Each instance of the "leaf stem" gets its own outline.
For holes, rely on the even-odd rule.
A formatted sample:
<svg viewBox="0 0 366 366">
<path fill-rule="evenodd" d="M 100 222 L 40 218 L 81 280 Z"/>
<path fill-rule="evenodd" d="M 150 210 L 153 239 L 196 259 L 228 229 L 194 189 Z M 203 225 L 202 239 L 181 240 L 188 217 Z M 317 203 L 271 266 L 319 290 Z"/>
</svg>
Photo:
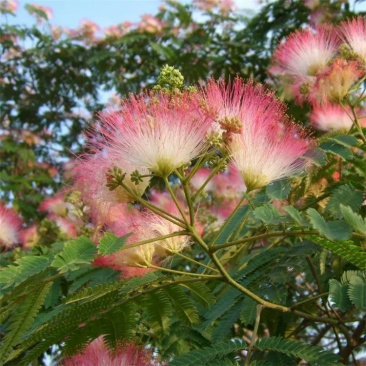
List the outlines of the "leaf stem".
<svg viewBox="0 0 366 366">
<path fill-rule="evenodd" d="M 173 190 L 167 177 L 163 177 L 165 184 L 177 208 L 183 219 L 186 226 L 189 226 L 186 216 L 181 206 L 178 201 L 176 196 Z"/>
<path fill-rule="evenodd" d="M 121 187 L 125 189 L 136 201 L 158 215 L 178 226 L 185 228 L 184 222 L 177 217 L 156 206 L 151 204 L 144 199 L 140 197 L 137 195 L 132 191 L 122 182 L 120 182 Z"/>
<path fill-rule="evenodd" d="M 250 364 L 250 360 L 254 345 L 255 345 L 257 338 L 258 331 L 260 322 L 260 318 L 261 312 L 263 308 L 263 305 L 259 304 L 258 304 L 256 308 L 256 317 L 254 329 L 252 335 L 251 341 L 249 347 L 246 359 L 245 364 L 244 366 L 249 366 Z"/>
<path fill-rule="evenodd" d="M 218 173 L 222 166 L 223 165 L 219 163 L 211 172 L 205 181 L 201 186 L 192 196 L 192 201 L 194 202 L 196 199 L 201 193 L 212 178 Z"/>
<path fill-rule="evenodd" d="M 307 230 L 309 231 L 301 230 L 295 230 L 291 231 L 269 232 L 268 233 L 260 234 L 248 238 L 244 238 L 220 245 L 210 246 L 210 252 L 215 252 L 221 249 L 226 248 L 240 244 L 241 244 L 255 240 L 265 239 L 267 238 L 285 236 L 293 236 L 310 235 L 308 234 L 315 235 L 319 233 L 319 232 L 315 230 Z"/>
<path fill-rule="evenodd" d="M 227 218 L 214 238 L 211 242 L 210 245 L 212 247 L 218 239 L 222 233 L 229 224 L 232 219 L 241 206 L 246 197 L 244 195 L 240 200 L 235 208 L 228 218 Z M 220 247 L 220 245 L 216 246 L 214 248 Z M 222 248 L 222 245 L 221 246 Z"/>
<path fill-rule="evenodd" d="M 310 319 L 315 322 L 329 323 L 331 324 L 338 325 L 339 321 L 331 318 L 323 317 L 316 316 L 296 310 L 290 308 L 279 304 L 272 303 L 263 299 L 254 293 L 237 282 L 230 276 L 214 253 L 209 250 L 210 249 L 207 245 L 197 233 L 196 233 L 194 229 L 192 231 L 192 235 L 197 242 L 199 244 L 206 250 L 210 257 L 213 262 L 227 283 L 254 300 L 265 307 L 287 313 L 292 313 L 298 316 L 303 318 Z"/>
<path fill-rule="evenodd" d="M 217 279 L 221 278 L 221 276 L 215 275 L 209 275 L 199 274 L 181 271 L 169 269 L 164 267 L 156 266 L 150 263 L 146 263 L 146 266 L 149 268 L 155 269 L 161 271 L 176 274 L 181 275 L 185 275 L 193 277 L 197 277 L 209 279 L 213 278 Z"/>
<path fill-rule="evenodd" d="M 136 242 L 130 245 L 125 245 L 119 250 L 124 250 L 132 248 L 146 244 L 163 240 L 174 237 L 179 236 L 183 236 L 190 235 L 190 233 L 186 231 L 178 231 L 172 233 L 160 236 L 154 238 L 148 239 L 142 241 Z"/>
<path fill-rule="evenodd" d="M 193 263 L 198 264 L 198 265 L 206 268 L 210 270 L 218 273 L 219 271 L 216 269 L 204 264 L 189 257 L 179 252 L 172 252 L 172 253 L 181 257 L 187 260 L 192 262 Z"/>
</svg>

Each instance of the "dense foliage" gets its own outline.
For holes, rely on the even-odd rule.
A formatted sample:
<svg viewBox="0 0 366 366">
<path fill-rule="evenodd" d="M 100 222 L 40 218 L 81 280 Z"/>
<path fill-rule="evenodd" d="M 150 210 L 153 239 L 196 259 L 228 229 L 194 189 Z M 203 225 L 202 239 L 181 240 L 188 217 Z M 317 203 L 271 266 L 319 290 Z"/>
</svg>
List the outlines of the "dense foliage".
<svg viewBox="0 0 366 366">
<path fill-rule="evenodd" d="M 236 9 L 231 1 L 197 0 L 188 5 L 166 0 L 156 16 L 145 15 L 139 24 L 122 23 L 102 31 L 92 22 L 84 21 L 77 30 L 51 26 L 49 9 L 34 5 L 25 6 L 37 23 L 33 26 L 11 25 L 5 20 L 16 15 L 16 2 L 5 0 L 0 3 L 3 21 L 0 27 L 1 60 L 0 213 L 0 346 L 0 365 L 44 364 L 45 353 L 54 364 L 75 365 L 105 363 L 147 365 L 325 365 L 359 364 L 366 350 L 366 193 L 365 189 L 366 119 L 366 24 L 363 12 L 356 12 L 359 1 L 268 1 L 253 18 Z"/>
</svg>

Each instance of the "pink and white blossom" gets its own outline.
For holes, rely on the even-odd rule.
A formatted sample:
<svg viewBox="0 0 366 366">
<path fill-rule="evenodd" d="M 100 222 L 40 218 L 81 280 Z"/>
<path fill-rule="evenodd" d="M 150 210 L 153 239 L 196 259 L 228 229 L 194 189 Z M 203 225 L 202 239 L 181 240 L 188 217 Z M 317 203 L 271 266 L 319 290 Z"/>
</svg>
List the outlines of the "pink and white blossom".
<svg viewBox="0 0 366 366">
<path fill-rule="evenodd" d="M 113 214 L 109 219 L 106 229 L 119 237 L 129 234 L 132 234 L 126 239 L 126 243 L 122 249 L 115 253 L 107 256 L 98 261 L 99 266 L 102 263 L 125 273 L 125 266 L 140 267 L 147 267 L 154 262 L 157 255 L 161 258 L 165 257 L 173 252 L 178 252 L 184 249 L 188 244 L 188 237 L 183 235 L 175 236 L 159 240 L 153 240 L 156 238 L 172 234 L 181 231 L 180 227 L 152 213 L 142 212 L 136 208 L 121 204 L 114 207 Z M 138 242 L 148 240 L 152 242 L 135 246 L 133 245 Z"/>
<path fill-rule="evenodd" d="M 47 198 L 43 201 L 42 201 L 39 207 L 39 210 L 43 212 L 53 213 L 59 216 L 63 217 L 67 215 L 68 209 L 68 205 L 65 201 L 65 197 L 63 194 L 59 194 L 52 197 Z"/>
<path fill-rule="evenodd" d="M 58 216 L 52 213 L 47 216 L 47 218 L 55 223 L 60 230 L 60 232 L 68 238 L 73 238 L 77 237 L 77 230 L 75 225 L 76 224 L 71 221 L 65 218 Z"/>
<path fill-rule="evenodd" d="M 286 115 L 284 105 L 269 92 L 260 85 L 250 82 L 246 84 L 239 78 L 232 83 L 217 82 L 211 81 L 207 87 L 207 100 L 208 110 L 214 110 L 218 121 L 228 119 L 236 121 L 240 129 L 231 135 L 231 139 L 227 143 L 227 147 L 231 155 L 232 160 L 243 178 L 248 190 L 262 187 L 273 181 L 289 176 L 304 169 L 307 163 L 305 156 L 313 145 L 312 141 L 302 132 L 300 128 L 292 123 Z"/>
<path fill-rule="evenodd" d="M 105 112 L 100 115 L 101 123 L 101 132 L 105 137 L 105 142 L 100 144 L 108 148 L 113 160 L 121 162 L 120 168 L 124 171 L 123 162 L 127 165 L 136 167 L 140 173 L 147 169 L 158 176 L 167 177 L 176 169 L 184 165 L 189 165 L 192 160 L 200 154 L 206 145 L 206 135 L 211 121 L 201 114 L 198 107 L 198 100 L 191 94 L 185 93 L 182 95 L 173 97 L 163 94 L 137 97 L 131 96 L 129 100 L 123 101 L 121 109 L 117 112 Z"/>
<path fill-rule="evenodd" d="M 273 94 L 264 90 L 260 85 L 256 85 L 252 82 L 245 84 L 242 79 L 238 78 L 227 84 L 222 80 L 217 82 L 213 79 L 209 80 L 207 86 L 202 90 L 203 100 L 201 104 L 205 113 L 213 120 L 213 128 L 216 132 L 220 130 L 230 136 L 242 132 L 243 124 L 249 119 L 255 119 L 257 115 L 262 115 L 264 120 L 272 121 L 274 123 L 278 122 L 283 114 L 285 106 L 273 98 Z"/>
<path fill-rule="evenodd" d="M 17 0 L 1 0 L 0 3 L 0 13 L 5 13 L 3 14 L 10 13 L 15 13 L 19 5 Z"/>
<path fill-rule="evenodd" d="M 37 244 L 39 240 L 39 235 L 37 231 L 37 226 L 35 225 L 31 225 L 31 226 L 25 229 L 20 231 L 19 236 L 21 242 L 25 248 L 30 248 Z"/>
<path fill-rule="evenodd" d="M 0 201 L 0 245 L 6 248 L 10 248 L 16 244 L 20 241 L 19 234 L 23 222 L 13 209 L 5 207 Z"/>
<path fill-rule="evenodd" d="M 161 33 L 163 29 L 163 24 L 161 20 L 151 15 L 147 14 L 141 17 L 142 19 L 137 28 L 141 31 L 150 33 L 155 34 Z"/>
<path fill-rule="evenodd" d="M 189 238 L 186 236 L 176 236 L 160 240 L 155 242 L 155 252 L 159 257 L 164 258 L 165 256 L 173 254 L 177 252 L 181 252 L 184 248 L 188 246 L 189 242 Z M 175 232 L 181 231 L 181 228 L 174 224 L 154 214 L 154 217 L 150 219 L 149 225 L 149 229 L 153 231 L 156 237 L 169 235 Z"/>
<path fill-rule="evenodd" d="M 109 150 L 105 149 L 104 151 L 98 151 L 94 154 L 87 154 L 82 157 L 79 162 L 75 164 L 73 171 L 75 178 L 75 187 L 81 191 L 83 200 L 91 209 L 93 221 L 102 224 L 113 205 L 124 202 L 131 202 L 135 200 L 135 197 L 125 190 L 123 187 L 119 186 L 111 191 L 107 186 L 107 181 L 108 171 L 115 166 L 119 167 L 123 167 L 123 170 L 126 175 L 123 182 L 135 195 L 140 196 L 144 193 L 149 183 L 149 178 L 144 178 L 137 184 L 131 181 L 131 174 L 137 167 L 129 165 L 121 156 L 114 154 L 110 154 Z M 147 169 L 140 168 L 140 174 L 148 174 Z M 96 148 L 91 141 L 91 149 Z"/>
<path fill-rule="evenodd" d="M 360 16 L 358 17 L 341 23 L 341 24 L 339 29 L 343 40 L 347 43 L 351 50 L 366 64 L 366 18 Z"/>
<path fill-rule="evenodd" d="M 132 365 L 141 366 L 152 366 L 155 364 L 150 353 L 142 348 L 132 343 L 118 346 L 116 350 L 114 351 L 109 350 L 104 343 L 103 336 L 98 337 L 100 338 L 95 339 L 80 353 L 64 359 L 63 364 L 65 366 L 134 366 Z"/>
<path fill-rule="evenodd" d="M 293 33 L 286 39 L 284 43 L 280 44 L 273 56 L 274 62 L 282 68 L 285 73 L 302 82 L 311 82 L 313 77 L 318 73 L 322 71 L 337 53 L 339 44 L 339 39 L 334 29 L 329 27 L 319 27 L 314 31 L 310 29 L 299 30 Z"/>
<path fill-rule="evenodd" d="M 309 116 L 310 124 L 316 129 L 322 131 L 330 131 L 339 130 L 348 131 L 352 126 L 353 122 L 351 109 L 348 107 L 345 111 L 341 106 L 337 104 L 332 104 L 328 103 L 323 105 L 315 104 Z M 366 123 L 366 117 L 360 118 L 360 122 L 363 127 Z"/>
<path fill-rule="evenodd" d="M 309 94 L 309 99 L 318 103 L 335 102 L 341 102 L 351 91 L 352 87 L 361 77 L 365 75 L 366 69 L 360 65 L 359 61 L 348 61 L 338 57 L 333 63 L 316 76 L 316 81 L 312 89 Z"/>
</svg>

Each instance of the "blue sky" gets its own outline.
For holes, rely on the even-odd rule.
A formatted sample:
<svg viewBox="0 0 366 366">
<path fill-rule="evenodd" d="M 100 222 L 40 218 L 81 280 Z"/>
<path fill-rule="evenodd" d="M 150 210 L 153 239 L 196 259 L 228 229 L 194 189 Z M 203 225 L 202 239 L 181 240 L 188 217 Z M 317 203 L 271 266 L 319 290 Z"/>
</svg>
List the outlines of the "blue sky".
<svg viewBox="0 0 366 366">
<path fill-rule="evenodd" d="M 29 15 L 24 9 L 24 5 L 28 3 L 41 5 L 49 7 L 53 10 L 53 17 L 50 24 L 73 28 L 77 28 L 82 20 L 87 19 L 94 22 L 103 28 L 120 23 L 127 20 L 134 22 L 138 22 L 143 14 L 156 14 L 159 7 L 163 2 L 162 0 L 18 0 L 19 6 L 16 19 L 8 16 L 6 21 L 10 23 L 25 24 L 29 25 L 34 23 L 34 18 Z M 253 11 L 253 13 L 260 8 L 260 0 L 236 0 L 236 3 L 239 8 Z M 366 10 L 366 1 L 357 5 L 357 10 Z M 182 3 L 188 3 L 192 0 L 178 0 Z"/>
<path fill-rule="evenodd" d="M 53 10 L 53 16 L 51 20 L 51 24 L 75 28 L 79 26 L 81 20 L 87 19 L 93 21 L 102 28 L 120 23 L 127 20 L 132 22 L 136 22 L 140 20 L 140 16 L 146 14 L 156 14 L 160 5 L 162 4 L 162 0 L 31 0 L 27 1 L 23 0 L 18 0 L 19 6 L 17 14 L 16 22 L 22 24 L 31 24 L 34 22 L 24 9 L 24 4 L 36 4 L 49 7 Z M 238 0 L 236 2 L 239 8 L 254 9 L 259 9 L 259 4 L 258 0 Z M 189 3 L 191 0 L 180 0 L 181 3 Z M 8 18 L 9 22 L 13 23 L 15 19 Z"/>
</svg>

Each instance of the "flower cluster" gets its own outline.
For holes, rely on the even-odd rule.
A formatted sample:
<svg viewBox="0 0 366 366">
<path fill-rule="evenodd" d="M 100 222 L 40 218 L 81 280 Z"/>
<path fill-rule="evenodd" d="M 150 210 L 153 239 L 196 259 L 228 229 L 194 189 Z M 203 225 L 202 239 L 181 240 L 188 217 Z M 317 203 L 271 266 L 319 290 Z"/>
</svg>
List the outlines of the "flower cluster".
<svg viewBox="0 0 366 366">
<path fill-rule="evenodd" d="M 181 252 L 189 243 L 188 237 L 181 231 L 194 221 L 197 232 L 204 233 L 204 225 L 213 224 L 202 218 L 196 209 L 206 208 L 218 223 L 223 222 L 240 201 L 245 191 L 258 189 L 276 180 L 290 176 L 305 169 L 312 154 L 314 142 L 285 115 L 285 105 L 259 83 L 245 82 L 239 78 L 229 83 L 211 80 L 199 90 L 176 88 L 133 96 L 121 101 L 118 107 L 100 113 L 99 119 L 88 135 L 88 153 L 83 155 L 75 165 L 73 172 L 76 188 L 80 191 L 95 226 L 121 236 L 133 233 L 127 240 L 127 244 L 119 251 L 107 257 L 98 258 L 96 265 L 111 266 L 127 274 L 129 267 L 152 268 L 167 256 Z M 197 203 L 203 198 L 204 203 L 200 206 L 189 201 L 187 191 L 170 179 L 176 175 L 182 183 L 187 180 Z M 151 187 L 154 177 L 165 183 L 167 191 L 161 192 Z M 210 205 L 208 197 L 219 200 L 223 204 Z"/>
<path fill-rule="evenodd" d="M 146 271 L 141 271 L 131 270 L 131 267 L 147 268 L 152 267 L 153 263 L 157 263 L 167 256 L 180 252 L 188 245 L 189 241 L 187 236 L 183 235 L 174 235 L 179 233 L 181 228 L 169 221 L 164 219 L 158 215 L 141 211 L 134 207 L 129 207 L 125 204 L 120 204 L 113 207 L 106 221 L 105 226 L 107 230 L 118 236 L 122 236 L 129 235 L 127 242 L 122 249 L 111 255 L 98 258 L 95 264 L 101 266 L 108 266 L 120 271 L 126 277 L 133 275 L 146 273 Z M 132 245 L 138 242 L 147 242 L 140 245 Z"/>
<path fill-rule="evenodd" d="M 291 90 L 293 97 L 300 103 L 309 102 L 316 112 L 313 113 L 317 115 L 324 109 L 323 115 L 338 109 L 334 105 L 350 104 L 357 105 L 360 95 L 360 88 L 366 75 L 366 18 L 359 17 L 354 19 L 342 22 L 339 26 L 335 27 L 329 25 L 318 27 L 314 30 L 310 29 L 299 30 L 290 35 L 276 50 L 273 57 L 274 64 L 271 70 L 279 79 L 287 90 Z M 319 119 L 312 125 L 322 131 L 328 131 L 334 129 L 349 129 L 352 125 L 353 116 L 348 119 L 342 117 L 336 124 L 331 120 Z"/>
<path fill-rule="evenodd" d="M 119 346 L 114 352 L 110 351 L 106 346 L 103 339 L 103 336 L 100 337 L 92 341 L 82 352 L 71 357 L 66 358 L 63 362 L 63 366 L 99 366 L 103 365 L 114 366 L 148 365 L 152 366 L 156 364 L 151 355 L 148 351 L 132 343 Z"/>
</svg>

